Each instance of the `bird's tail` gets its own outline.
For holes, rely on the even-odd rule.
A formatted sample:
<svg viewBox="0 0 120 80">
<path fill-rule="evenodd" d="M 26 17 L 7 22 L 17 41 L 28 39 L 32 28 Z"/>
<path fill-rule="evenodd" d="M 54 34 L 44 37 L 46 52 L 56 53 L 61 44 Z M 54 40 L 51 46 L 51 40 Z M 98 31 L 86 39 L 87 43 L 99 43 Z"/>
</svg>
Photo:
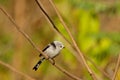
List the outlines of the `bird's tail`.
<svg viewBox="0 0 120 80">
<path fill-rule="evenodd" d="M 41 58 L 33 68 L 33 70 L 35 70 L 36 71 L 39 67 L 41 63 L 42 63 L 45 58 L 42 58 L 42 60 Z"/>
</svg>

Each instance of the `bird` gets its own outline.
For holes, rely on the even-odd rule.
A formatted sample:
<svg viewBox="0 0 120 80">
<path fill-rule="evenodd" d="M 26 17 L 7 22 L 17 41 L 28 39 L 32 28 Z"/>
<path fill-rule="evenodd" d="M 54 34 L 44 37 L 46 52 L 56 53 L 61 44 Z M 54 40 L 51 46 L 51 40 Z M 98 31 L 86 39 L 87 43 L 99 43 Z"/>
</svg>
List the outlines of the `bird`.
<svg viewBox="0 0 120 80">
<path fill-rule="evenodd" d="M 63 43 L 59 41 L 54 41 L 50 43 L 41 51 L 48 56 L 48 57 L 52 59 L 56 57 L 64 47 Z M 33 70 L 37 71 L 37 70 L 42 62 L 45 60 L 45 57 L 41 54 L 39 55 L 40 59 L 37 63 L 33 68 Z"/>
</svg>

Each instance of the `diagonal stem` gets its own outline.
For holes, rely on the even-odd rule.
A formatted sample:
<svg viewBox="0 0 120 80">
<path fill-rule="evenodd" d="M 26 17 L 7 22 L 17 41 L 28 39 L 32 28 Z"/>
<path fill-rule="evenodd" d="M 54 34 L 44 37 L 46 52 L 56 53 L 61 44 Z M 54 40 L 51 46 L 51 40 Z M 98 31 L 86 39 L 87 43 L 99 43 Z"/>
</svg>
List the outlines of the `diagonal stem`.
<svg viewBox="0 0 120 80">
<path fill-rule="evenodd" d="M 63 34 L 62 36 L 62 34 L 56 26 L 52 20 L 46 12 L 42 6 L 42 4 L 39 4 L 41 3 L 37 0 L 35 0 L 37 4 L 46 18 L 52 26 L 64 39 L 70 44 L 71 44 L 66 38 Z"/>
<path fill-rule="evenodd" d="M 72 35 L 70 31 L 65 23 L 62 18 L 58 10 L 57 9 L 57 8 L 52 1 L 53 0 L 49 0 L 57 14 L 57 15 L 59 18 L 62 24 L 68 33 L 70 37 L 75 48 L 79 54 L 81 58 L 81 59 L 83 62 L 91 77 L 95 80 L 96 80 L 96 76 L 95 75 L 89 67 L 84 57 L 77 44 L 75 41 L 75 40 Z"/>
<path fill-rule="evenodd" d="M 120 63 L 120 52 L 118 58 L 117 63 L 115 69 L 115 71 L 113 75 L 112 80 L 115 80 L 119 67 Z"/>
<path fill-rule="evenodd" d="M 14 72 L 21 75 L 30 80 L 36 80 L 32 78 L 24 73 L 21 72 L 17 70 L 13 67 L 6 63 L 0 60 L 0 64 L 8 68 Z"/>
</svg>

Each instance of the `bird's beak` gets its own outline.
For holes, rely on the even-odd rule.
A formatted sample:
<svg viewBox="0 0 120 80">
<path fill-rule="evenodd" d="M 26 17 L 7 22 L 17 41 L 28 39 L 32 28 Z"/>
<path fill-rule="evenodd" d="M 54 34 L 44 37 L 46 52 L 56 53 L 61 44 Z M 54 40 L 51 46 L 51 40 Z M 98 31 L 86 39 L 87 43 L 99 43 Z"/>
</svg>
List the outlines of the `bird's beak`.
<svg viewBox="0 0 120 80">
<path fill-rule="evenodd" d="M 66 46 L 62 47 L 65 48 L 65 47 Z"/>
</svg>

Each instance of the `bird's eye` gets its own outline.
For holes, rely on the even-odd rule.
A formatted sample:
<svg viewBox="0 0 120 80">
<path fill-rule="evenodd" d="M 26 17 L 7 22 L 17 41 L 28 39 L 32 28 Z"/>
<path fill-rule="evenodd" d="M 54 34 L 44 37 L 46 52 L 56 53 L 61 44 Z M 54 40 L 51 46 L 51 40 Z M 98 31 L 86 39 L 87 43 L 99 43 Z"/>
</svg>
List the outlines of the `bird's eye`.
<svg viewBox="0 0 120 80">
<path fill-rule="evenodd" d="M 62 46 L 59 47 L 62 48 Z"/>
</svg>

